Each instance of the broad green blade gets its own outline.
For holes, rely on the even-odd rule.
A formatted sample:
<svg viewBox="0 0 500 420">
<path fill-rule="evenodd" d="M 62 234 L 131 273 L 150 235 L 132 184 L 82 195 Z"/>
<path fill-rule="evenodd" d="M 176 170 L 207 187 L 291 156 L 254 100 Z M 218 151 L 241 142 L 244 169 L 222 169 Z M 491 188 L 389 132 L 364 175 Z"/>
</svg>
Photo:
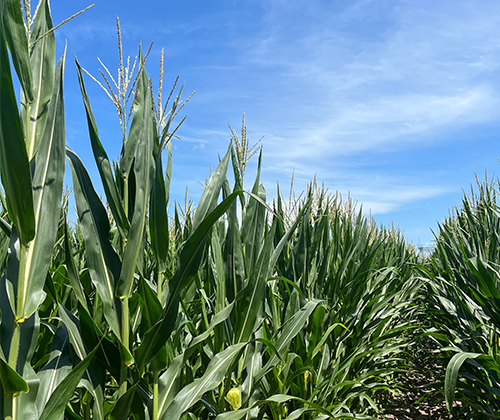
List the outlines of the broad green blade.
<svg viewBox="0 0 500 420">
<path fill-rule="evenodd" d="M 61 324 L 57 330 L 52 343 L 50 357 L 47 363 L 38 373 L 40 380 L 40 386 L 37 398 L 37 409 L 40 414 L 51 395 L 53 394 L 56 388 L 71 371 L 73 366 L 71 359 L 69 343 L 69 336 L 65 324 Z"/>
<path fill-rule="evenodd" d="M 19 1 L 15 0 L 2 0 L 1 5 L 1 32 L 4 32 L 12 56 L 13 64 L 22 87 L 23 91 L 29 102 L 34 101 L 33 85 L 26 32 L 23 20 L 21 5 Z"/>
<path fill-rule="evenodd" d="M 25 129 L 27 153 L 30 161 L 34 156 L 42 137 L 48 114 L 49 105 L 52 95 L 54 83 L 55 53 L 55 40 L 54 33 L 46 34 L 53 27 L 48 0 L 42 0 L 38 6 L 38 10 L 32 30 L 31 37 L 32 42 L 43 36 L 37 43 L 30 47 L 30 61 L 33 79 L 34 99 L 27 101 L 24 95 L 21 98 L 21 110 Z"/>
<path fill-rule="evenodd" d="M 80 323 L 79 319 L 68 310 L 59 303 L 58 302 L 59 315 L 63 322 L 66 327 L 69 339 L 77 356 L 82 360 L 86 357 L 87 353 L 84 342 L 84 338 L 80 332 Z"/>
<path fill-rule="evenodd" d="M 216 207 L 218 198 L 220 194 L 223 183 L 225 181 L 230 155 L 230 147 L 226 154 L 215 170 L 212 174 L 197 207 L 193 220 L 192 227 L 193 231 L 197 229 L 200 224 L 212 210 Z"/>
<path fill-rule="evenodd" d="M 309 302 L 284 325 L 282 332 L 275 344 L 275 348 L 280 358 L 284 358 L 287 352 L 292 340 L 303 328 L 312 313 L 320 302 L 322 300 L 314 299 Z M 258 380 L 280 361 L 277 355 L 273 354 L 261 372 L 257 375 L 256 380 Z"/>
<path fill-rule="evenodd" d="M 250 197 L 247 205 L 245 211 L 241 225 L 241 236 L 245 249 L 245 256 L 247 272 L 251 273 L 256 262 L 263 244 L 262 239 L 264 235 L 266 220 L 266 207 L 265 209 L 266 193 L 264 187 L 260 183 L 260 175 L 262 156 L 262 149 L 259 155 L 258 169 L 252 192 L 253 196 Z"/>
<path fill-rule="evenodd" d="M 363 418 L 368 419 L 366 418 L 372 419 L 372 417 L 360 417 L 352 415 L 349 415 L 349 417 L 339 417 L 335 416 L 329 411 L 319 405 L 314 403 L 295 396 L 279 394 L 275 394 L 264 401 L 269 402 L 284 403 L 291 400 L 295 400 L 300 402 L 303 404 L 312 408 L 316 411 L 327 416 L 329 418 Z"/>
<path fill-rule="evenodd" d="M 134 169 L 136 186 L 135 191 L 135 200 L 132 221 L 125 248 L 123 259 L 122 268 L 116 288 L 116 295 L 121 299 L 130 297 L 132 293 L 134 274 L 140 253 L 144 237 L 145 228 L 152 177 L 154 173 L 154 162 L 152 161 L 153 133 L 154 130 L 151 97 L 149 89 L 145 70 L 143 69 L 141 80 L 138 89 L 137 97 L 143 97 L 140 102 L 144 106 L 135 108 L 134 119 L 138 117 L 138 113 L 142 110 L 142 129 L 138 143 L 137 152 L 134 163 Z"/>
<path fill-rule="evenodd" d="M 233 363 L 235 356 L 237 356 L 247 343 L 240 343 L 229 347 L 225 350 L 215 355 L 208 365 L 202 377 L 196 379 L 190 384 L 184 387 L 176 396 L 165 411 L 159 416 L 160 420 L 179 420 L 184 412 L 194 404 L 199 401 L 203 394 L 217 387 L 224 378 L 229 368 Z"/>
<path fill-rule="evenodd" d="M 482 355 L 478 353 L 461 352 L 454 355 L 448 364 L 446 369 L 445 382 L 445 386 L 444 393 L 445 391 L 446 404 L 449 412 L 452 411 L 455 394 L 456 385 L 459 371 L 463 363 L 468 359 L 474 359 Z"/>
<path fill-rule="evenodd" d="M 139 297 L 141 304 L 141 313 L 142 323 L 147 326 L 146 330 L 150 329 L 153 325 L 157 323 L 161 316 L 163 311 L 161 304 L 156 294 L 142 277 L 139 283 Z M 141 330 L 143 327 L 141 324 Z"/>
<path fill-rule="evenodd" d="M 73 395 L 73 393 L 90 363 L 97 349 L 97 347 L 85 357 L 57 387 L 52 394 L 38 420 L 59 420 L 64 413 L 65 407 Z"/>
<path fill-rule="evenodd" d="M 226 303 L 226 287 L 225 270 L 224 263 L 219 235 L 217 230 L 215 227 L 212 231 L 210 240 L 212 252 L 212 257 L 214 261 L 214 274 L 216 286 L 216 290 L 215 311 L 217 313 L 225 307 Z"/>
<path fill-rule="evenodd" d="M 165 372 L 159 377 L 158 408 L 158 412 L 161 413 L 166 410 L 166 409 L 177 393 L 180 383 L 177 378 L 178 375 L 184 365 L 198 345 L 207 339 L 218 325 L 226 320 L 229 316 L 233 308 L 233 304 L 230 304 L 214 316 L 208 329 L 203 333 L 195 337 L 189 344 L 183 353 L 175 358 Z"/>
<path fill-rule="evenodd" d="M 265 241 L 246 286 L 237 296 L 236 317 L 234 328 L 235 333 L 234 338 L 235 343 L 245 342 L 249 340 L 261 316 L 263 300 L 266 290 L 266 283 L 269 276 L 269 264 L 274 247 L 274 231 L 277 224 L 273 223 L 273 226 L 266 236 Z"/>
<path fill-rule="evenodd" d="M 99 139 L 97 127 L 84 84 L 81 68 L 79 62 L 75 60 L 79 82 L 86 113 L 90 139 L 94 156 L 103 185 L 106 197 L 117 226 L 123 238 L 127 238 L 127 233 L 130 228 L 130 225 L 125 213 L 113 175 L 113 171 L 111 167 L 109 159 L 103 146 Z"/>
<path fill-rule="evenodd" d="M 227 216 L 228 226 L 226 236 L 224 243 L 224 252 L 223 256 L 224 260 L 226 285 L 226 296 L 229 302 L 233 302 L 237 294 L 244 288 L 245 280 L 245 263 L 237 213 L 237 200 L 228 208 Z M 224 188 L 226 196 L 230 195 L 227 181 Z"/>
<path fill-rule="evenodd" d="M 116 401 L 110 414 L 109 415 L 109 420 L 119 420 L 128 419 L 134 398 L 136 389 L 136 386 L 134 385 L 124 394 Z"/>
<path fill-rule="evenodd" d="M 0 379 L 2 386 L 4 395 L 18 395 L 22 392 L 28 393 L 29 389 L 27 382 L 13 369 L 9 366 L 7 362 L 0 357 Z"/>
<path fill-rule="evenodd" d="M 93 187 L 91 180 L 82 162 L 74 152 L 67 148 L 66 152 L 72 171 L 75 197 L 80 225 L 85 243 L 86 256 L 91 278 L 103 303 L 104 314 L 111 328 L 117 337 L 121 336 L 117 315 L 114 309 L 114 294 L 115 282 L 121 270 L 121 263 L 118 255 L 111 245 L 109 220 L 105 209 Z"/>
<path fill-rule="evenodd" d="M 23 132 L 15 95 L 4 33 L 0 29 L 0 162 L 0 173 L 10 219 L 16 227 L 22 244 L 27 245 L 35 235 L 35 221 L 30 170 Z M 2 3 L 2 8 L 11 7 L 19 7 L 19 3 L 14 0 Z"/>
<path fill-rule="evenodd" d="M 177 316 L 180 293 L 189 282 L 198 270 L 209 232 L 214 224 L 227 210 L 237 197 L 243 191 L 236 191 L 224 200 L 204 219 L 184 244 L 179 256 L 179 263 L 178 268 L 174 276 L 168 284 L 169 289 L 168 300 L 163 312 L 162 319 L 149 330 L 145 335 L 142 342 L 136 351 L 135 358 L 136 362 L 140 369 L 143 369 L 144 365 L 151 360 L 154 356 L 163 346 L 173 330 Z"/>
<path fill-rule="evenodd" d="M 166 261 L 168 253 L 169 243 L 169 230 L 167 210 L 168 196 L 166 189 L 166 181 L 163 177 L 162 159 L 160 155 L 156 163 L 156 172 L 152 187 L 149 208 L 149 229 L 151 237 L 151 247 L 156 259 L 157 265 L 157 269 L 159 273 L 164 273 L 166 268 Z M 171 165 L 171 158 L 168 163 Z"/>
<path fill-rule="evenodd" d="M 144 120 L 146 111 L 145 97 L 149 96 L 149 90 L 148 79 L 146 75 L 141 47 L 140 46 L 138 64 L 140 73 L 138 74 L 137 93 L 134 98 L 133 112 L 133 116 L 129 132 L 128 138 L 124 143 L 122 147 L 122 152 L 120 160 L 120 175 L 124 180 L 129 178 L 139 141 L 143 133 L 143 129 L 145 125 L 149 125 L 149 121 Z"/>
<path fill-rule="evenodd" d="M 69 281 L 73 291 L 81 305 L 88 311 L 87 301 L 86 296 L 79 278 L 79 275 L 76 263 L 73 257 L 73 251 L 72 246 L 70 242 L 66 216 L 64 220 L 64 241 L 65 259 L 65 263 L 67 268 Z"/>
<path fill-rule="evenodd" d="M 184 364 L 184 356 L 182 354 L 173 359 L 169 367 L 158 379 L 158 413 L 164 413 L 177 394 L 181 383 L 178 376 L 182 369 Z"/>
<path fill-rule="evenodd" d="M 105 369 L 114 377 L 117 382 L 119 381 L 119 377 L 121 364 L 121 356 L 118 347 L 108 338 L 100 330 L 85 308 L 80 305 L 78 313 L 79 315 L 79 328 L 83 337 L 85 337 L 85 346 L 87 350 L 94 347 L 99 346 L 99 349 L 94 357 L 102 366 Z"/>
<path fill-rule="evenodd" d="M 17 318 L 30 317 L 37 309 L 44 298 L 43 290 L 46 274 L 51 258 L 51 253 L 46 251 L 53 248 L 59 221 L 59 211 L 64 181 L 65 163 L 65 135 L 63 89 L 65 54 L 63 54 L 56 69 L 53 94 L 50 103 L 45 129 L 36 154 L 32 162 L 32 175 L 33 197 L 36 225 L 36 234 L 27 251 L 27 275 L 23 278 L 28 283 L 21 288 L 18 284 L 18 290 L 22 290 L 25 294 L 22 304 L 18 295 L 18 306 L 24 305 L 24 311 L 21 312 L 21 307 L 17 308 Z"/>
</svg>

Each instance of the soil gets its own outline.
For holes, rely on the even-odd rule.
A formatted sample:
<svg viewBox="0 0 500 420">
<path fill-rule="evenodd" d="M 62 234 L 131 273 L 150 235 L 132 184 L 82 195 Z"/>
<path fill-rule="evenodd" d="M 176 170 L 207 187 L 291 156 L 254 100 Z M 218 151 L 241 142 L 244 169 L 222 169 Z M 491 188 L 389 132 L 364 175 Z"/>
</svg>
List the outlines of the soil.
<svg viewBox="0 0 500 420">
<path fill-rule="evenodd" d="M 412 368 L 409 369 L 407 373 L 400 378 L 401 386 L 401 395 L 395 396 L 389 400 L 384 404 L 387 408 L 381 418 L 388 420 L 444 420 L 455 419 L 448 412 L 443 392 L 445 369 L 440 360 L 433 356 L 432 348 L 424 346 L 413 359 Z M 458 407 L 459 403 L 453 406 Z"/>
<path fill-rule="evenodd" d="M 428 369 L 422 370 L 416 370 L 412 369 L 402 380 L 402 395 L 396 396 L 388 402 L 387 406 L 390 407 L 384 414 L 382 418 L 389 420 L 446 420 L 451 418 L 446 407 L 442 391 L 442 378 L 443 372 L 441 366 L 433 366 Z"/>
</svg>

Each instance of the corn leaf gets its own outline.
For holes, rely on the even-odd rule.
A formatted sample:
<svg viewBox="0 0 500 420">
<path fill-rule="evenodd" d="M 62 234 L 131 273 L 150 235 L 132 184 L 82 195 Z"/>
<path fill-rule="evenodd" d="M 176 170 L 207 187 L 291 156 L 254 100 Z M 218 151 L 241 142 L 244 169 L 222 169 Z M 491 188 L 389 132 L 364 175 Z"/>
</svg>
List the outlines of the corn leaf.
<svg viewBox="0 0 500 420">
<path fill-rule="evenodd" d="M 109 232 L 110 228 L 106 211 L 93 187 L 91 180 L 82 162 L 73 151 L 67 148 L 66 153 L 69 160 L 73 176 L 73 182 L 79 222 L 81 227 L 85 243 L 85 247 L 91 279 L 97 290 L 103 303 L 104 315 L 114 333 L 119 337 L 121 336 L 118 320 L 114 307 L 114 288 L 121 269 L 121 263 L 118 255 L 111 245 Z"/>
<path fill-rule="evenodd" d="M 215 355 L 208 365 L 202 377 L 196 379 L 190 384 L 184 387 L 176 396 L 164 412 L 158 417 L 162 420 L 179 420 L 184 412 L 195 403 L 199 401 L 203 394 L 217 387 L 223 379 L 234 360 L 235 356 L 243 349 L 246 344 L 245 342 L 230 346 L 225 350 Z"/>
<path fill-rule="evenodd" d="M 142 342 L 136 351 L 135 360 L 138 366 L 142 369 L 145 364 L 151 360 L 154 356 L 163 346 L 173 330 L 175 321 L 177 317 L 180 293 L 193 276 L 198 270 L 203 250 L 205 247 L 208 234 L 213 225 L 227 210 L 231 204 L 242 191 L 236 191 L 224 200 L 204 219 L 182 247 L 179 258 L 179 266 L 174 276 L 168 284 L 169 291 L 167 304 L 164 309 L 162 317 L 145 335 Z"/>
<path fill-rule="evenodd" d="M 0 173 L 10 219 L 16 227 L 22 244 L 27 245 L 35 235 L 35 221 L 29 162 L 27 154 L 21 122 L 15 96 L 3 27 L 0 31 L 0 107 L 2 111 L 0 115 Z M 15 7 L 19 9 L 19 3 L 14 0 L 2 3 L 2 9 Z"/>
<path fill-rule="evenodd" d="M 42 0 L 37 7 L 38 11 L 33 26 L 31 36 L 31 40 L 39 40 L 35 44 L 30 47 L 30 59 L 33 81 L 34 98 L 27 100 L 24 94 L 21 98 L 21 109 L 26 135 L 26 144 L 29 161 L 33 158 L 41 140 L 48 115 L 49 105 L 51 100 L 54 83 L 55 53 L 55 38 L 53 33 L 45 34 L 53 27 L 48 0 Z"/>
<path fill-rule="evenodd" d="M 234 337 L 235 343 L 239 343 L 248 341 L 255 329 L 256 324 L 258 324 L 261 316 L 263 299 L 266 289 L 266 284 L 269 273 L 269 264 L 274 246 L 274 231 L 277 224 L 274 223 L 267 235 L 259 256 L 248 281 L 248 283 L 245 287 L 238 295 L 236 299 L 237 303 L 236 310 L 237 315 L 234 327 L 235 335 Z"/>
<path fill-rule="evenodd" d="M 138 142 L 137 153 L 134 162 L 134 169 L 136 186 L 135 191 L 135 202 L 131 225 L 125 248 L 122 267 L 119 279 L 116 288 L 116 295 L 121 299 L 130 297 L 132 291 L 134 275 L 140 252 L 144 234 L 153 169 L 152 155 L 153 139 L 152 134 L 154 129 L 153 120 L 151 98 L 150 92 L 148 88 L 148 81 L 145 70 L 143 69 L 141 78 L 141 82 L 138 87 L 136 106 L 134 113 L 134 120 L 140 117 L 142 122 L 142 129 Z M 141 111 L 143 115 L 138 115 Z"/>
<path fill-rule="evenodd" d="M 97 127 L 84 84 L 81 67 L 77 59 L 75 60 L 80 87 L 86 112 L 89 135 L 94 156 L 104 188 L 105 194 L 115 221 L 122 237 L 126 239 L 130 224 L 125 213 L 113 175 L 113 172 L 106 152 L 99 138 Z"/>
<path fill-rule="evenodd" d="M 1 9 L 1 20 L 2 32 L 4 32 L 12 57 L 13 64 L 21 84 L 22 90 L 30 103 L 34 100 L 32 75 L 31 70 L 26 32 L 23 20 L 21 5 L 17 0 L 2 0 Z"/>
<path fill-rule="evenodd" d="M 226 154 L 212 174 L 197 207 L 193 220 L 192 227 L 193 231 L 197 229 L 200 224 L 215 207 L 223 184 L 225 180 L 230 156 L 230 150 L 229 148 Z"/>
<path fill-rule="evenodd" d="M 61 324 L 57 330 L 52 343 L 50 357 L 47 363 L 38 373 L 40 380 L 40 387 L 36 398 L 38 412 L 41 413 L 51 395 L 66 376 L 71 372 L 73 365 L 71 361 L 69 343 L 69 336 L 65 324 Z"/>
<path fill-rule="evenodd" d="M 44 298 L 43 288 L 48 267 L 50 263 L 51 253 L 46 251 L 53 248 L 59 220 L 59 210 L 63 187 L 65 167 L 65 145 L 63 87 L 65 60 L 64 53 L 57 66 L 54 81 L 55 85 L 49 108 L 46 124 L 39 148 L 32 162 L 32 175 L 33 197 L 36 225 L 36 235 L 29 247 L 27 253 L 27 264 L 28 276 L 23 277 L 27 283 L 22 289 L 26 293 L 23 313 L 18 313 L 17 316 L 30 317 L 36 310 Z"/>
<path fill-rule="evenodd" d="M 97 346 L 93 351 L 88 354 L 61 382 L 56 388 L 50 397 L 43 411 L 40 415 L 39 420 L 58 420 L 63 415 L 66 405 L 72 396 L 75 389 L 90 363 L 97 349 Z"/>
<path fill-rule="evenodd" d="M 446 404 L 449 412 L 452 410 L 455 397 L 455 392 L 459 371 L 464 362 L 468 359 L 474 359 L 482 355 L 479 353 L 461 352 L 456 354 L 455 354 L 449 362 L 446 369 L 444 393 L 445 393 Z"/>
</svg>

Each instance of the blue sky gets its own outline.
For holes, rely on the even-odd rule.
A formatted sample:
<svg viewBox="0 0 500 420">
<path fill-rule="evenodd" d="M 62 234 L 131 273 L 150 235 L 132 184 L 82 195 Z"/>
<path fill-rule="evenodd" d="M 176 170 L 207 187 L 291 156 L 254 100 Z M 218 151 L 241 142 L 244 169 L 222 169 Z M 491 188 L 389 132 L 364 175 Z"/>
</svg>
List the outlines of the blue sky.
<svg viewBox="0 0 500 420">
<path fill-rule="evenodd" d="M 82 66 L 97 77 L 100 58 L 115 75 L 118 68 L 116 16 L 120 17 L 125 55 L 137 56 L 139 40 L 146 46 L 155 41 L 146 66 L 156 88 L 160 53 L 165 47 L 165 87 L 167 91 L 178 74 L 185 85 L 185 99 L 195 88 L 197 92 L 183 110 L 187 118 L 174 145 L 172 197 L 182 201 L 186 185 L 195 203 L 201 194 L 200 183 L 226 150 L 230 136 L 228 122 L 238 132 L 245 112 L 249 140 L 256 141 L 263 135 L 263 182 L 274 196 L 277 182 L 287 191 L 295 167 L 295 190 L 299 192 L 315 177 L 333 192 L 349 193 L 380 223 L 398 225 L 415 244 L 430 242 L 437 222 L 444 219 L 452 207 L 460 205 L 463 189 L 469 190 L 477 171 L 481 180 L 499 172 L 500 96 L 500 2 L 494 1 L 300 0 L 235 0 L 133 1 L 97 0 L 94 7 L 57 30 L 58 56 L 67 42 L 69 51 L 66 75 L 67 144 L 81 156 L 96 181 L 98 176 L 94 166 L 72 53 L 76 54 Z M 87 77 L 87 88 L 102 140 L 111 158 L 120 155 L 121 133 L 114 106 L 101 89 Z M 51 2 L 55 25 L 91 3 L 80 0 Z M 254 174 L 249 168 L 246 187 L 250 189 Z"/>
</svg>

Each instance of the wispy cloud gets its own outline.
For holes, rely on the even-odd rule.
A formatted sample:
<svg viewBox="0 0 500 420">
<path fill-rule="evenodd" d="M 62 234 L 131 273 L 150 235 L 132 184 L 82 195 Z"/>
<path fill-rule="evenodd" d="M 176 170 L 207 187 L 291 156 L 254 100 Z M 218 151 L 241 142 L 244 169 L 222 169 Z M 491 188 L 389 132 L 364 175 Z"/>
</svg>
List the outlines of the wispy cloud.
<svg viewBox="0 0 500 420">
<path fill-rule="evenodd" d="M 179 154 L 199 153 L 192 163 L 183 163 L 183 183 L 193 183 L 207 175 L 198 168 L 209 166 L 225 148 L 229 139 L 228 121 L 238 130 L 242 113 L 246 112 L 250 142 L 264 136 L 264 181 L 271 189 L 277 180 L 284 186 L 288 184 L 295 167 L 297 189 L 305 188 L 315 175 L 331 190 L 347 191 L 374 214 L 394 213 L 416 203 L 444 196 L 457 187 L 455 173 L 448 176 L 425 160 L 425 155 L 434 156 L 439 145 L 446 142 L 455 148 L 460 146 L 452 140 L 473 127 L 481 128 L 500 120 L 500 6 L 496 0 L 420 0 L 256 0 L 249 2 L 226 0 L 199 7 L 182 13 L 160 17 L 161 12 L 142 20 L 130 12 L 121 14 L 124 40 L 134 55 L 138 39 L 166 47 L 167 70 L 177 73 L 190 84 L 186 91 L 197 88 L 198 92 L 186 108 L 188 119 L 179 133 L 184 143 L 178 142 Z M 75 21 L 67 35 L 75 40 L 95 42 L 95 55 L 116 47 L 114 14 L 105 25 L 102 19 Z M 403 156 L 410 163 L 412 151 L 420 151 L 417 169 L 413 172 L 399 163 Z M 159 49 L 149 58 L 156 64 Z"/>
<path fill-rule="evenodd" d="M 246 82 L 257 99 L 245 108 L 255 123 L 252 127 L 257 136 L 263 135 L 269 169 L 281 181 L 289 178 L 294 167 L 303 175 L 304 184 L 316 174 L 333 189 L 347 190 L 375 214 L 397 211 L 407 204 L 449 193 L 451 188 L 446 179 L 421 181 L 420 174 L 402 176 L 395 170 L 387 176 L 373 178 L 373 168 L 382 151 L 393 154 L 393 159 L 398 159 L 397 153 L 408 148 L 435 146 L 463 128 L 493 122 L 500 118 L 500 86 L 498 82 L 500 58 L 500 4 L 489 1 L 479 3 L 471 1 L 457 2 L 365 1 L 333 2 L 319 0 L 294 2 L 268 1 L 261 2 L 266 12 L 259 26 L 258 36 L 240 39 L 242 46 L 240 59 L 249 65 Z M 341 161 L 376 151 L 364 164 L 344 165 Z M 341 164 L 342 170 L 331 177 L 331 167 Z M 267 103 L 262 106 L 261 97 L 266 97 Z"/>
</svg>

